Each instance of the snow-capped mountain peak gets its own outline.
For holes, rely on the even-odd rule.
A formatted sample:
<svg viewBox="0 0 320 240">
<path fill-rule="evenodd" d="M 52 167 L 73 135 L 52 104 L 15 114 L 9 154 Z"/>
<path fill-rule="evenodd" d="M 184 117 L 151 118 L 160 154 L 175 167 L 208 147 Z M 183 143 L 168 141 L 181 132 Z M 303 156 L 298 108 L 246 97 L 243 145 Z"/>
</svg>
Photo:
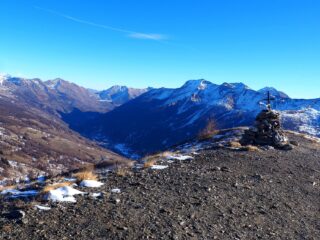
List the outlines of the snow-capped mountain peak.
<svg viewBox="0 0 320 240">
<path fill-rule="evenodd" d="M 6 74 L 0 73 L 0 86 L 2 86 L 4 82 L 5 81 L 11 77 L 9 74 Z"/>
<path fill-rule="evenodd" d="M 269 93 L 270 91 L 271 96 L 278 98 L 280 97 L 281 98 L 291 98 L 288 95 L 281 91 L 279 91 L 273 87 L 265 87 L 259 90 L 258 91 L 258 92 L 266 95 L 268 91 Z"/>
</svg>

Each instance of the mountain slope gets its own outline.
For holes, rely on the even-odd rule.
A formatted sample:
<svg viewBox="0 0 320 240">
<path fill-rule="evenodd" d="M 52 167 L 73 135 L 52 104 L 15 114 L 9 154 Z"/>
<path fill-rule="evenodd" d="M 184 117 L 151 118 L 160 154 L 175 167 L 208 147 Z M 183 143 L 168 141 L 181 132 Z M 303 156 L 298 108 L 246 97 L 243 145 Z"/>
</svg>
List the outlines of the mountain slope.
<svg viewBox="0 0 320 240">
<path fill-rule="evenodd" d="M 86 128 L 78 122 L 76 127 L 72 121 L 66 120 L 72 128 L 91 138 L 103 141 L 106 145 L 120 152 L 131 155 L 136 153 L 143 154 L 165 149 L 182 141 L 193 138 L 204 128 L 209 118 L 215 122 L 216 127 L 221 129 L 226 128 L 252 125 L 257 113 L 266 107 L 264 99 L 268 90 L 277 98 L 272 104 L 273 108 L 284 113 L 283 124 L 289 129 L 293 129 L 320 135 L 319 127 L 320 119 L 318 113 L 320 109 L 320 99 L 305 100 L 301 99 L 291 99 L 284 93 L 268 88 L 256 91 L 241 83 L 226 83 L 219 85 L 203 80 L 192 80 L 185 83 L 180 89 L 152 89 L 139 97 L 119 107 L 108 113 L 95 116 L 85 122 Z M 304 127 L 301 127 L 300 116 L 305 117 Z M 72 119 L 72 112 L 68 119 Z M 308 114 L 311 110 L 314 114 Z M 87 119 L 83 113 L 83 118 Z"/>
<path fill-rule="evenodd" d="M 83 164 L 96 163 L 100 161 L 106 161 L 113 163 L 120 161 L 127 161 L 126 159 L 112 152 L 98 146 L 97 144 L 86 139 L 68 128 L 66 124 L 57 117 L 32 107 L 26 104 L 19 104 L 8 98 L 1 97 L 0 102 L 0 165 L 0 176 L 3 178 L 23 177 L 31 173 L 36 174 L 58 173 L 83 166 Z"/>
<path fill-rule="evenodd" d="M 1 76 L 0 81 L 0 172 L 1 178 L 23 177 L 29 174 L 39 174 L 56 173 L 80 167 L 84 164 L 92 163 L 96 163 L 102 160 L 109 161 L 110 163 L 120 161 L 127 161 L 126 159 L 110 151 L 100 147 L 95 143 L 82 137 L 77 133 L 69 129 L 67 125 L 60 119 L 58 112 L 63 111 L 67 112 L 76 107 L 82 110 L 90 109 L 103 110 L 99 107 L 91 108 L 96 103 L 88 101 L 90 97 L 85 89 L 61 80 L 54 81 L 55 85 L 51 82 L 44 83 L 38 79 L 29 80 L 20 78 L 15 78 L 8 76 Z"/>
</svg>

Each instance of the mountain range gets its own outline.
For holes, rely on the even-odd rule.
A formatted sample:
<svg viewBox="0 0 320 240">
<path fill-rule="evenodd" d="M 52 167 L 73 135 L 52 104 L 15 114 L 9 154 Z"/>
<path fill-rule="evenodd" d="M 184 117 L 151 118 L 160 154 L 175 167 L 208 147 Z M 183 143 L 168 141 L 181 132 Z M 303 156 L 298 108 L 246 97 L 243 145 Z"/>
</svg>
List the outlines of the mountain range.
<svg viewBox="0 0 320 240">
<path fill-rule="evenodd" d="M 187 81 L 181 88 L 149 88 L 143 89 L 129 88 L 125 86 L 114 86 L 106 90 L 98 91 L 84 88 L 77 85 L 61 79 L 42 81 L 38 79 L 28 79 L 5 76 L 1 76 L 0 81 L 0 96 L 13 99 L 16 104 L 30 106 L 42 112 L 53 115 L 60 121 L 68 124 L 71 129 L 85 137 L 99 142 L 99 144 L 120 154 L 132 158 L 138 158 L 146 154 L 166 149 L 176 144 L 195 138 L 201 130 L 205 128 L 209 121 L 214 123 L 215 128 L 220 129 L 252 125 L 258 112 L 266 108 L 266 98 L 268 91 L 275 99 L 272 103 L 273 109 L 281 112 L 283 126 L 287 129 L 306 133 L 320 137 L 320 99 L 292 99 L 285 93 L 271 87 L 267 87 L 257 91 L 250 88 L 242 83 L 224 83 L 220 85 L 212 83 L 203 79 Z"/>
<path fill-rule="evenodd" d="M 320 99 L 293 99 L 281 91 L 269 87 L 256 91 L 241 83 L 224 83 L 220 85 L 201 79 L 188 81 L 182 87 L 175 89 L 162 88 L 150 90 L 138 97 L 105 114 L 87 113 L 76 110 L 63 116 L 64 120 L 75 130 L 92 139 L 98 140 L 111 149 L 131 157 L 136 157 L 156 151 L 163 150 L 173 145 L 196 137 L 209 121 L 214 122 L 216 128 L 220 129 L 252 125 L 258 112 L 266 108 L 266 99 L 268 91 L 275 99 L 272 103 L 273 108 L 281 112 L 283 126 L 288 129 L 307 133 L 318 136 L 320 135 Z"/>
</svg>

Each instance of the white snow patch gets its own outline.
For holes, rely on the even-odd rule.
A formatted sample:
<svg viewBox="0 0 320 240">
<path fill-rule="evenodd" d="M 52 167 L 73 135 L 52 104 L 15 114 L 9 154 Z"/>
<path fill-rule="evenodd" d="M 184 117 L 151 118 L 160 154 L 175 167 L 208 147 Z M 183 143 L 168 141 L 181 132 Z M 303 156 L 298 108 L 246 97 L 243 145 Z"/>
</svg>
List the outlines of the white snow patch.
<svg viewBox="0 0 320 240">
<path fill-rule="evenodd" d="M 39 176 L 37 179 L 38 182 L 44 182 L 46 179 L 46 177 L 44 176 Z"/>
<path fill-rule="evenodd" d="M 100 192 L 98 193 L 93 193 L 90 195 L 94 198 L 102 197 L 103 194 Z"/>
<path fill-rule="evenodd" d="M 140 169 L 144 168 L 144 164 L 136 164 L 132 167 L 136 169 Z"/>
<path fill-rule="evenodd" d="M 121 193 L 121 190 L 118 188 L 114 188 L 116 189 L 112 189 L 111 192 L 114 193 Z"/>
<path fill-rule="evenodd" d="M 103 184 L 104 183 L 94 180 L 83 180 L 80 184 L 81 187 L 101 187 Z"/>
<path fill-rule="evenodd" d="M 14 189 L 6 189 L 1 192 L 2 195 L 11 195 L 11 198 L 15 198 L 30 197 L 34 196 L 38 194 L 38 191 L 35 190 L 21 191 Z"/>
<path fill-rule="evenodd" d="M 75 178 L 64 178 L 65 181 L 71 182 L 75 182 L 78 180 Z"/>
<path fill-rule="evenodd" d="M 35 206 L 37 209 L 47 211 L 51 209 L 50 207 L 38 205 L 35 205 Z"/>
<path fill-rule="evenodd" d="M 167 158 L 170 160 L 179 160 L 181 161 L 195 159 L 191 156 L 185 155 L 175 155 L 173 156 L 168 156 Z"/>
<path fill-rule="evenodd" d="M 165 169 L 169 167 L 168 165 L 154 165 L 150 168 L 156 170 L 161 170 Z"/>
<path fill-rule="evenodd" d="M 47 195 L 47 200 L 50 200 L 56 202 L 76 202 L 76 199 L 72 196 L 80 194 L 84 194 L 84 192 L 82 192 L 73 188 L 68 186 L 64 186 L 50 191 L 49 192 Z"/>
</svg>

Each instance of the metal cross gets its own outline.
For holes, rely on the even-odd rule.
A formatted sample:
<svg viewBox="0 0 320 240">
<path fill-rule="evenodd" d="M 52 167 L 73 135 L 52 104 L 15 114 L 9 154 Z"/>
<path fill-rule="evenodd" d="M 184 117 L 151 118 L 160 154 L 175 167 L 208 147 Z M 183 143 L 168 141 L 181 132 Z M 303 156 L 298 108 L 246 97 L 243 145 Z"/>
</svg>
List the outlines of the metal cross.
<svg viewBox="0 0 320 240">
<path fill-rule="evenodd" d="M 267 107 L 268 111 L 271 111 L 271 101 L 275 100 L 274 96 L 273 98 L 272 96 L 271 98 L 270 91 L 268 91 L 267 97 L 268 98 L 263 100 L 267 101 Z"/>
</svg>

